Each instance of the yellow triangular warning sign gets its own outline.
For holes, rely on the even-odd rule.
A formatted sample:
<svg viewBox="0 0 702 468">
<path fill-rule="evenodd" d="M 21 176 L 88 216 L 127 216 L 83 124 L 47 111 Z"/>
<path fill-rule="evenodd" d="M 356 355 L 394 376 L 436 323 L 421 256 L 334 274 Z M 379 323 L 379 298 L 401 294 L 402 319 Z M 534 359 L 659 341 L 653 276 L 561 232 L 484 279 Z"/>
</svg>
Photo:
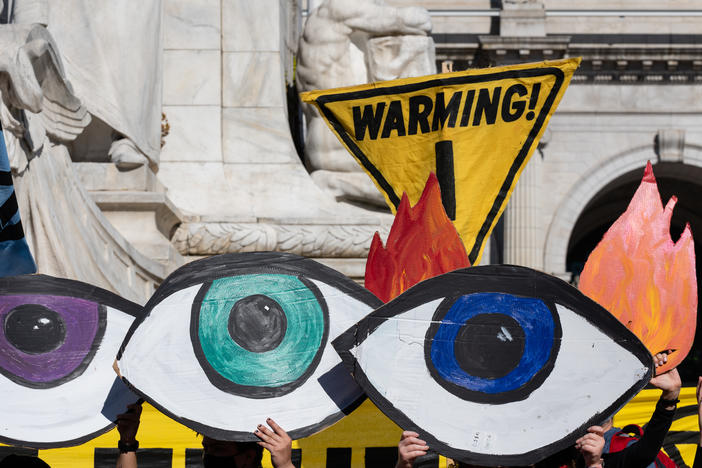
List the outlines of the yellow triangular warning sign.
<svg viewBox="0 0 702 468">
<path fill-rule="evenodd" d="M 472 264 L 479 262 L 484 243 L 505 207 L 520 174 L 535 148 L 580 62 L 580 57 L 562 60 L 474 70 L 373 83 L 359 86 L 302 93 L 302 100 L 315 105 L 332 130 L 373 180 L 394 213 L 399 204 L 402 193 L 406 191 L 412 204 L 417 203 L 430 172 L 435 172 L 440 182 L 444 205 L 462 238 Z"/>
</svg>

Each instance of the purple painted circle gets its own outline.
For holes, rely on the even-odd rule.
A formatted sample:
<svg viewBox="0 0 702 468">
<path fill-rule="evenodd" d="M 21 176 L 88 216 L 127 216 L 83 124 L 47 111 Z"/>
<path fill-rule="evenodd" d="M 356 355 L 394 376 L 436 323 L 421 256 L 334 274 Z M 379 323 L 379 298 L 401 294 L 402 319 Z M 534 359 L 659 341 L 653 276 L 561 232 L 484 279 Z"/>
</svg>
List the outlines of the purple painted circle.
<svg viewBox="0 0 702 468">
<path fill-rule="evenodd" d="M 91 351 L 100 323 L 99 305 L 92 301 L 66 296 L 42 295 L 9 295 L 0 297 L 0 324 L 4 324 L 6 316 L 15 308 L 22 305 L 31 304 L 41 305 L 58 313 L 65 323 L 65 338 L 63 344 L 53 351 L 41 354 L 30 354 L 23 352 L 12 345 L 5 336 L 3 327 L 0 327 L 0 366 L 6 371 L 24 380 L 37 383 L 51 382 L 66 377 L 76 370 Z"/>
</svg>

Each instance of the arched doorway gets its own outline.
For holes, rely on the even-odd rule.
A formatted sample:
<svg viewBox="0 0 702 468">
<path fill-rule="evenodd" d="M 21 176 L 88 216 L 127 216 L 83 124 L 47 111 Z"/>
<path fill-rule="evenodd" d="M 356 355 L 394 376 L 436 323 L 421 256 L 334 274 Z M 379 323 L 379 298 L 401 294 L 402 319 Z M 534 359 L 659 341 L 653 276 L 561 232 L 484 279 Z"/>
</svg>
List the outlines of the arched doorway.
<svg viewBox="0 0 702 468">
<path fill-rule="evenodd" d="M 618 177 L 607 184 L 590 200 L 580 214 L 571 233 L 567 249 L 566 268 L 572 275 L 574 282 L 576 282 L 587 258 L 610 226 L 626 209 L 643 176 L 644 165 Z M 670 229 L 672 239 L 677 240 L 682 232 L 686 223 L 690 224 L 695 242 L 697 281 L 699 287 L 702 276 L 702 183 L 702 168 L 688 165 L 671 163 L 660 163 L 653 166 L 663 204 L 674 194 L 679 199 L 674 211 Z M 697 333 L 692 351 L 679 370 L 685 383 L 695 383 L 702 367 L 702 315 L 698 307 L 698 316 Z"/>
</svg>

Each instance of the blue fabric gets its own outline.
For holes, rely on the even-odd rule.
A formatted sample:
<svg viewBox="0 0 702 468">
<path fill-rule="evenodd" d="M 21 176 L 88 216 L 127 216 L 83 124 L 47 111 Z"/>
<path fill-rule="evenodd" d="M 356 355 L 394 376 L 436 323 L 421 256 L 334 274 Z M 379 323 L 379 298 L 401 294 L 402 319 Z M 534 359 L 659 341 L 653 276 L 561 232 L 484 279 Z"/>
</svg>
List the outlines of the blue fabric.
<svg viewBox="0 0 702 468">
<path fill-rule="evenodd" d="M 21 224 L 20 215 L 16 201 L 12 197 L 14 190 L 10 174 L 10 166 L 3 136 L 0 129 L 0 250 L 0 277 L 36 273 L 36 265 L 25 239 Z"/>
</svg>

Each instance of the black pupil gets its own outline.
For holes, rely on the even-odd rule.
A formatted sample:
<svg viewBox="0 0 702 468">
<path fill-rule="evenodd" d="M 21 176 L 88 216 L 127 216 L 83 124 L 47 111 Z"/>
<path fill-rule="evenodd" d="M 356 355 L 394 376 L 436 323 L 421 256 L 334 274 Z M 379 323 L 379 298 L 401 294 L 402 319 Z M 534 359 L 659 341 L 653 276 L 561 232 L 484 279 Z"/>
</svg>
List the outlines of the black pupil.
<svg viewBox="0 0 702 468">
<path fill-rule="evenodd" d="M 457 335 L 454 346 L 454 353 L 460 367 L 468 374 L 480 378 L 495 379 L 503 377 L 513 370 L 520 362 L 524 350 L 525 340 L 525 335 L 523 330 L 516 320 L 504 314 L 480 314 L 471 318 L 462 326 Z"/>
<path fill-rule="evenodd" d="M 267 296 L 261 295 L 253 295 L 243 298 L 235 303 L 230 313 L 228 327 L 230 336 L 241 347 L 251 352 L 260 353 L 270 351 L 278 347 L 285 335 L 287 328 L 287 318 L 280 305 L 274 300 Z"/>
<path fill-rule="evenodd" d="M 25 304 L 12 309 L 4 319 L 4 331 L 6 339 L 17 349 L 28 354 L 42 354 L 55 350 L 63 344 L 66 334 L 64 321 L 58 313 L 44 306 L 33 304 Z"/>
</svg>

